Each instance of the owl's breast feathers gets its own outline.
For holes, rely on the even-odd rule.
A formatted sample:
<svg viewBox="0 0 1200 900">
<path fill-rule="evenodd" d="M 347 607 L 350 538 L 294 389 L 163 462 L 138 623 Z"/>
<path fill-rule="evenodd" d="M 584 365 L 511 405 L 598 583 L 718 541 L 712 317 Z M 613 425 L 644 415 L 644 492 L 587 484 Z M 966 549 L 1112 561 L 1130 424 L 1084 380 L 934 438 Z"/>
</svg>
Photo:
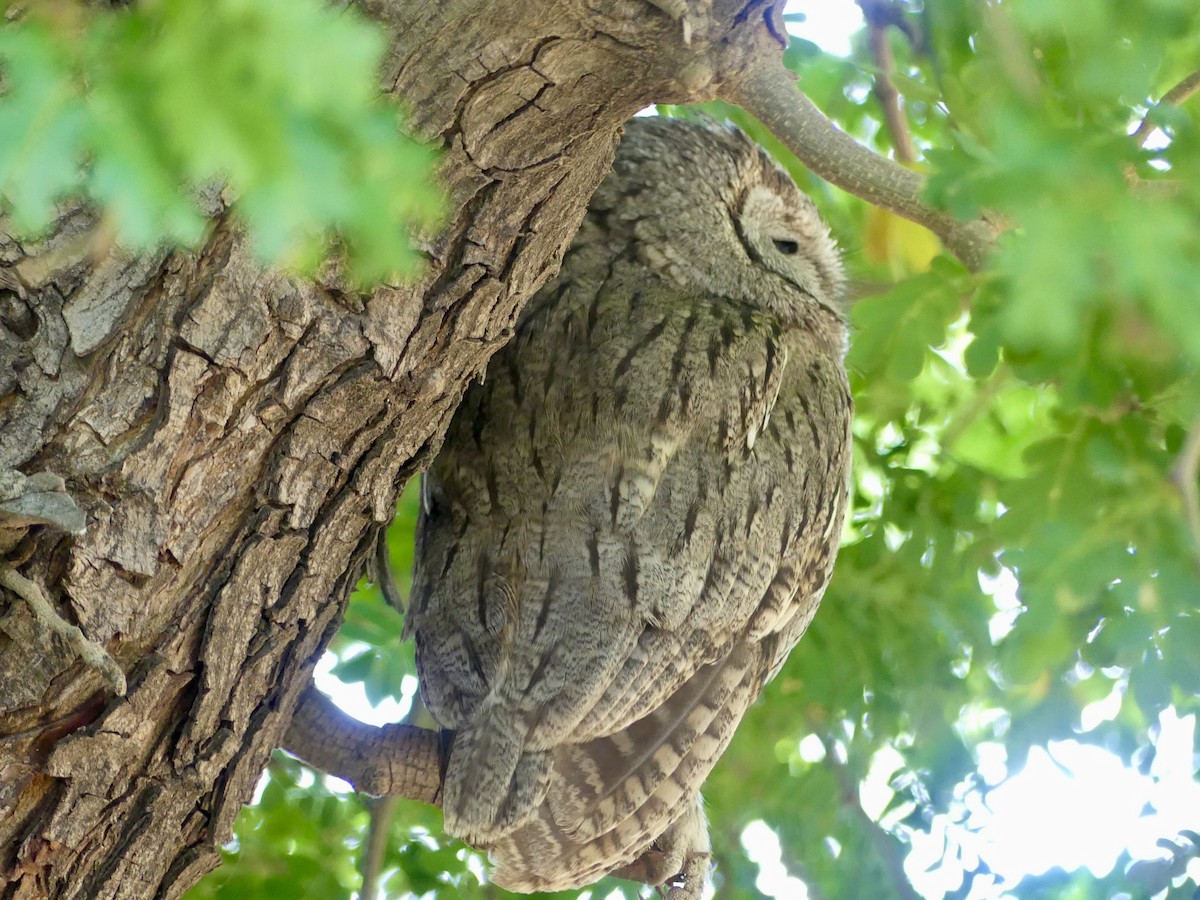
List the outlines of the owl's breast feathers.
<svg viewBox="0 0 1200 900">
<path fill-rule="evenodd" d="M 456 732 L 446 772 L 444 804 L 447 831 L 493 851 L 495 882 L 512 888 L 550 890 L 583 885 L 652 851 L 685 856 L 708 848 L 697 791 L 731 738 L 736 725 L 810 622 L 830 574 L 846 505 L 851 401 L 838 349 L 743 303 L 671 287 L 632 263 L 617 262 L 599 280 L 567 279 L 532 300 L 510 345 L 494 359 L 485 382 L 469 391 L 429 475 L 406 632 L 415 636 L 424 698 L 440 724 Z"/>
</svg>

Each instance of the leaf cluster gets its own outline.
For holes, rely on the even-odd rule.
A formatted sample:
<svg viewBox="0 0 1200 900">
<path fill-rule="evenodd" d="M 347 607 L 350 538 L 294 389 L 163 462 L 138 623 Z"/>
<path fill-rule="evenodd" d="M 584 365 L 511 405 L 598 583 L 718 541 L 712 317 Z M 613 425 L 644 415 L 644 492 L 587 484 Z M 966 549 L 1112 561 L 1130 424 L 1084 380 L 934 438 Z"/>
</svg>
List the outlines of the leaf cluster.
<svg viewBox="0 0 1200 900">
<path fill-rule="evenodd" d="M 376 74 L 385 44 L 380 33 L 352 11 L 314 0 L 149 0 L 124 9 L 104 11 L 69 2 L 42 2 L 0 33 L 0 209 L 9 221 L 4 227 L 26 237 L 44 232 L 64 204 L 85 200 L 101 207 L 111 236 L 132 251 L 168 244 L 195 248 L 204 235 L 211 215 L 230 203 L 237 218 L 247 226 L 262 262 L 310 273 L 334 250 L 344 253 L 348 274 L 364 282 L 412 275 L 420 260 L 409 244 L 414 230 L 434 228 L 442 215 L 443 200 L 432 179 L 434 152 L 403 134 L 397 108 L 379 94 Z"/>
</svg>

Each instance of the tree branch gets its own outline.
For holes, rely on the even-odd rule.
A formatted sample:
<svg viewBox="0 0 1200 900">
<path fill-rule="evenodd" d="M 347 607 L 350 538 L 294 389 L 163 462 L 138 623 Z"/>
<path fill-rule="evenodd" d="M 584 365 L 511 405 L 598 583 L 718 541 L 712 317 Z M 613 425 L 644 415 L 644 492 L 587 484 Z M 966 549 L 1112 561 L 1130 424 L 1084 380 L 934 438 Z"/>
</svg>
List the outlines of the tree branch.
<svg viewBox="0 0 1200 900">
<path fill-rule="evenodd" d="M 389 606 L 403 615 L 406 605 L 395 579 L 391 566 L 387 532 L 387 526 L 379 529 L 376 541 L 375 556 L 374 561 L 376 582 L 385 601 Z"/>
<path fill-rule="evenodd" d="M 359 895 L 364 900 L 374 900 L 378 893 L 378 883 L 384 856 L 387 847 L 391 824 L 396 808 L 398 798 L 393 796 L 387 797 L 363 797 L 370 816 L 363 855 L 360 865 L 360 870 L 363 880 Z"/>
<path fill-rule="evenodd" d="M 875 848 L 880 860 L 890 875 L 897 895 L 905 900 L 918 900 L 918 896 L 904 870 L 902 857 L 897 853 L 896 839 L 862 808 L 858 782 L 847 765 L 839 761 L 835 753 L 835 746 L 826 733 L 819 729 L 813 729 L 825 749 L 825 761 L 833 773 L 838 784 L 843 805 L 858 819 Z"/>
<path fill-rule="evenodd" d="M 1193 422 L 1172 474 L 1172 478 L 1183 499 L 1185 514 L 1194 545 L 1197 561 L 1200 562 L 1200 490 L 1197 486 L 1197 480 L 1200 475 L 1200 416 Z"/>
<path fill-rule="evenodd" d="M 378 727 L 359 722 L 343 712 L 311 684 L 302 696 L 281 746 L 315 768 L 348 781 L 359 791 L 378 796 L 399 796 L 435 805 L 439 803 L 442 783 L 442 756 L 438 732 L 405 724 L 395 724 Z"/>
<path fill-rule="evenodd" d="M 933 209 L 919 198 L 925 182 L 920 175 L 876 154 L 839 129 L 799 90 L 794 75 L 775 56 L 760 58 L 737 79 L 726 84 L 723 95 L 756 117 L 813 172 L 852 194 L 929 228 L 972 271 L 980 269 L 1002 228 L 985 218 L 963 223 L 947 213 Z"/>
<path fill-rule="evenodd" d="M 1185 101 L 1200 91 L 1200 69 L 1193 72 L 1165 93 L 1143 119 L 1136 130 L 1131 135 L 1139 148 L 1144 145 L 1155 127 L 1152 121 L 1153 112 L 1163 106 L 1177 106 Z"/>
<path fill-rule="evenodd" d="M 885 0 L 856 0 L 868 25 L 869 46 L 876 68 L 873 80 L 874 91 L 883 110 L 885 122 L 891 135 L 897 160 L 904 164 L 912 164 L 916 159 L 916 152 L 902 107 L 900 94 L 891 79 L 891 74 L 895 68 L 895 61 L 887 34 L 887 27 L 898 18 L 898 12 Z"/>
</svg>

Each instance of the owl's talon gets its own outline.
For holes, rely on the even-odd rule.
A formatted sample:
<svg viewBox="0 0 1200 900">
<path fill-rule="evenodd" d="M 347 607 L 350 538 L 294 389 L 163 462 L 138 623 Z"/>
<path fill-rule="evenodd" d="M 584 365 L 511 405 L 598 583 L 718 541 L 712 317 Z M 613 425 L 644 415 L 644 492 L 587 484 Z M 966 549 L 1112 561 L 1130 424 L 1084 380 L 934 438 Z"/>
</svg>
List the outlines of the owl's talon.
<svg viewBox="0 0 1200 900">
<path fill-rule="evenodd" d="M 708 852 L 689 855 L 682 870 L 665 883 L 670 886 L 670 890 L 664 895 L 667 900 L 699 900 L 707 879 L 711 856 Z"/>
</svg>

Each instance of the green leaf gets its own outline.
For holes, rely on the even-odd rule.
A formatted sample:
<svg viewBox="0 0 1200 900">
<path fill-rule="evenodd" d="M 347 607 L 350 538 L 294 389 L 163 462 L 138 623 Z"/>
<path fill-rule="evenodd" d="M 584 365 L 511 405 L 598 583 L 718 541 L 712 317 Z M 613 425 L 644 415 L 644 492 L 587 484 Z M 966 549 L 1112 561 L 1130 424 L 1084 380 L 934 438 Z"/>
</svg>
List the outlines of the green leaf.
<svg viewBox="0 0 1200 900">
<path fill-rule="evenodd" d="M 443 214 L 443 199 L 432 177 L 437 155 L 404 134 L 396 108 L 377 93 L 377 73 L 383 49 L 382 35 L 352 9 L 337 9 L 316 0 L 159 0 L 116 12 L 97 12 L 82 20 L 83 28 L 53 30 L 32 15 L 0 34 L 5 79 L 0 104 L 0 193 L 18 230 L 35 233 L 50 224 L 56 199 L 80 195 L 103 206 L 121 243 L 136 251 L 163 244 L 193 247 L 205 236 L 206 216 L 199 193 L 222 184 L 237 216 L 248 226 L 262 263 L 311 273 L 340 237 L 352 277 L 368 282 L 414 276 L 421 262 L 408 243 L 411 234 L 436 228 Z"/>
</svg>

